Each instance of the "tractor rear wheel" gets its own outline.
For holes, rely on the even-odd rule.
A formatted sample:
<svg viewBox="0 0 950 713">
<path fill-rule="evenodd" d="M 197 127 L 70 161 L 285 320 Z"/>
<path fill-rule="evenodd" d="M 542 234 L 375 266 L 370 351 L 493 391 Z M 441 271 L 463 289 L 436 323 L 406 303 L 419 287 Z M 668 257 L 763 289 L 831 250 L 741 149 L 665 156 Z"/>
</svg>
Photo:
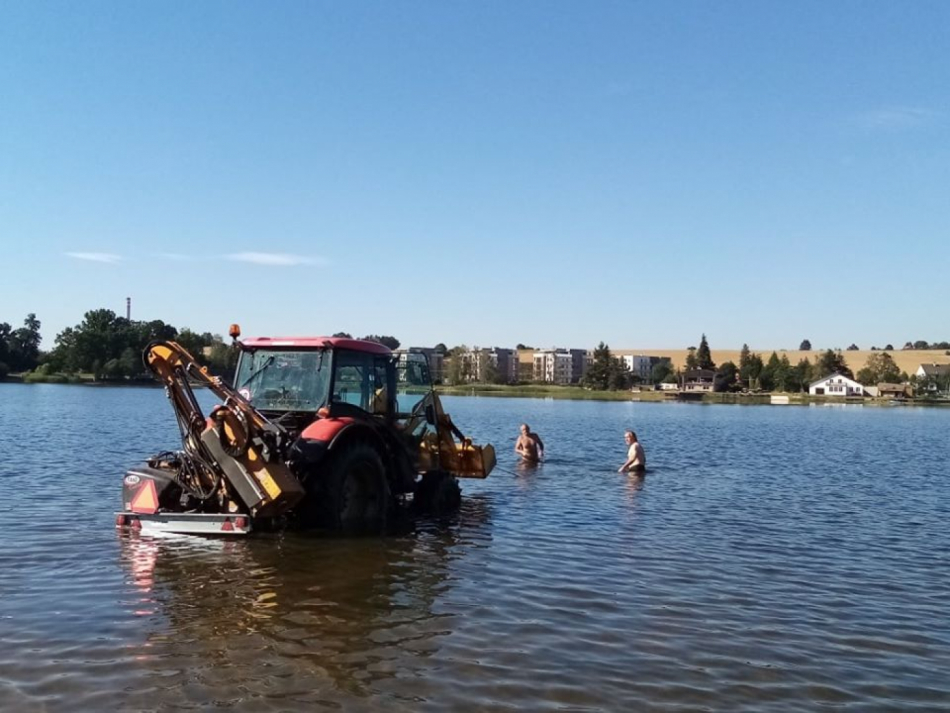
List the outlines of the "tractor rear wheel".
<svg viewBox="0 0 950 713">
<path fill-rule="evenodd" d="M 332 456 L 321 493 L 324 524 L 332 528 L 350 531 L 371 529 L 381 527 L 385 522 L 390 505 L 390 492 L 382 460 L 376 448 L 364 441 L 355 441 Z"/>
<path fill-rule="evenodd" d="M 461 504 L 461 491 L 458 481 L 452 474 L 440 471 L 424 474 L 417 485 L 413 501 L 417 510 L 438 516 L 452 513 L 458 510 Z"/>
</svg>

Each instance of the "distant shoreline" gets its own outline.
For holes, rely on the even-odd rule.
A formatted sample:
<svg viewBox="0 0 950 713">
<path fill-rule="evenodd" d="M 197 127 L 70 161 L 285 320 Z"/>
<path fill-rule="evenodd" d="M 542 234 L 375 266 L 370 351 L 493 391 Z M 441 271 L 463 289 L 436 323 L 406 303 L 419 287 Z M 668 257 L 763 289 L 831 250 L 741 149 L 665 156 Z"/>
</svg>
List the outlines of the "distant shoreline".
<svg viewBox="0 0 950 713">
<path fill-rule="evenodd" d="M 436 393 L 445 396 L 518 398 L 532 398 L 591 401 L 757 405 L 809 405 L 814 404 L 841 405 L 950 407 L 950 399 L 917 398 L 901 400 L 867 397 L 861 398 L 855 397 L 849 398 L 811 395 L 804 393 L 769 393 L 749 394 L 722 392 L 689 392 L 645 390 L 641 391 L 595 391 L 576 386 L 564 386 L 533 384 L 513 385 L 472 384 L 463 386 L 435 386 Z M 75 376 L 51 375 L 27 381 L 18 374 L 10 374 L 0 384 L 51 384 L 109 388 L 125 388 L 129 387 L 162 388 L 162 383 L 149 379 L 122 381 L 95 381 L 89 376 Z M 788 398 L 788 404 L 772 404 L 772 395 Z"/>
<path fill-rule="evenodd" d="M 899 370 L 905 372 L 909 375 L 915 373 L 920 364 L 950 364 L 950 354 L 945 350 L 923 350 L 903 349 L 887 350 L 839 350 L 849 368 L 855 373 L 867 365 L 868 360 L 871 356 L 885 353 L 889 354 Z M 614 357 L 640 355 L 669 358 L 675 369 L 685 369 L 688 352 L 686 349 L 612 349 L 611 353 Z M 794 367 L 803 358 L 814 364 L 825 349 L 801 350 L 773 349 L 756 349 L 752 348 L 751 352 L 759 355 L 762 359 L 767 361 L 773 351 L 780 357 L 786 356 Z M 720 365 L 727 361 L 739 365 L 742 352 L 738 349 L 723 349 L 711 348 L 711 358 L 715 364 Z M 523 364 L 532 364 L 534 350 L 518 350 L 519 362 Z"/>
<path fill-rule="evenodd" d="M 613 401 L 671 403 L 726 404 L 749 405 L 808 405 L 813 404 L 887 406 L 950 406 L 950 398 L 944 400 L 921 398 L 901 400 L 868 397 L 860 398 L 849 398 L 811 395 L 806 393 L 772 393 L 750 394 L 722 392 L 710 392 L 706 393 L 688 392 L 684 395 L 676 391 L 594 391 L 575 386 L 520 385 L 487 385 L 474 384 L 465 386 L 439 386 L 435 388 L 440 395 L 455 396 L 484 396 L 507 398 L 548 398 L 570 400 Z M 788 398 L 788 404 L 772 404 L 772 395 Z"/>
</svg>

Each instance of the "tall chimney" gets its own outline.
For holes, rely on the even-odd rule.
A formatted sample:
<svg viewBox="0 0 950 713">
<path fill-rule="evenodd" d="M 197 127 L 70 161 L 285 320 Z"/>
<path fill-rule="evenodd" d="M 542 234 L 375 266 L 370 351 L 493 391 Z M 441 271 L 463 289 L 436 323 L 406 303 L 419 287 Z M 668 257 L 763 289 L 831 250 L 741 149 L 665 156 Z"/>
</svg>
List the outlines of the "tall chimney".
<svg viewBox="0 0 950 713">
<path fill-rule="evenodd" d="M 131 298 L 127 296 L 126 301 L 126 317 L 129 322 L 131 319 Z"/>
</svg>

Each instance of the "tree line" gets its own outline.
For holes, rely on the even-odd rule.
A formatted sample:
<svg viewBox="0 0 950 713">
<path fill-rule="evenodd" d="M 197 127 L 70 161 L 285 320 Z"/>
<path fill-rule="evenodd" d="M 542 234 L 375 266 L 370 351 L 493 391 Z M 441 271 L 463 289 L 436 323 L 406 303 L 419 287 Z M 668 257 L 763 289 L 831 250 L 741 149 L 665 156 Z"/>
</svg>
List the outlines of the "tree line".
<svg viewBox="0 0 950 713">
<path fill-rule="evenodd" d="M 909 380 L 908 374 L 901 372 L 887 351 L 881 351 L 870 356 L 864 366 L 855 374 L 847 364 L 841 351 L 828 349 L 818 354 L 814 362 L 805 356 L 793 365 L 785 354 L 780 355 L 774 350 L 766 361 L 758 354 L 751 351 L 747 344 L 743 344 L 738 365 L 728 360 L 718 367 L 713 363 L 706 338 L 703 334 L 699 348 L 690 348 L 686 362 L 687 370 L 696 369 L 714 370 L 714 391 L 733 391 L 748 390 L 794 392 L 806 390 L 811 383 L 836 373 L 856 380 L 865 385 L 874 385 L 884 382 L 891 383 Z"/>
<path fill-rule="evenodd" d="M 688 347 L 684 370 L 676 370 L 669 361 L 661 361 L 652 368 L 651 379 L 653 383 L 681 383 L 686 380 L 705 376 L 712 371 L 713 389 L 718 392 L 750 390 L 793 392 L 806 390 L 811 383 L 836 373 L 855 379 L 865 385 L 914 381 L 915 379 L 900 371 L 889 353 L 881 351 L 870 356 L 864 366 L 855 374 L 846 362 L 841 351 L 829 349 L 816 354 L 814 362 L 805 356 L 793 365 L 787 355 L 773 351 L 767 359 L 752 351 L 747 344 L 743 344 L 738 364 L 728 360 L 717 366 L 713 359 L 706 335 L 702 334 L 698 347 Z M 630 372 L 623 360 L 613 356 L 605 343 L 601 342 L 594 351 L 592 361 L 582 382 L 583 386 L 598 390 L 623 390 L 639 383 L 639 376 Z M 810 350 L 810 344 L 803 343 L 803 350 Z"/>
<path fill-rule="evenodd" d="M 22 328 L 13 331 L 7 323 L 0 323 L 0 379 L 10 373 L 28 372 L 26 380 L 56 380 L 55 375 L 91 374 L 95 380 L 150 378 L 143 362 L 143 351 L 149 342 L 160 339 L 176 341 L 192 353 L 199 362 L 214 373 L 227 374 L 236 362 L 236 353 L 220 336 L 208 332 L 198 333 L 187 328 L 179 329 L 161 320 L 143 321 L 129 320 L 106 308 L 86 312 L 81 323 L 65 329 L 56 336 L 51 350 L 41 351 L 40 323 L 35 314 L 28 315 Z"/>
<path fill-rule="evenodd" d="M 196 332 L 186 327 L 180 329 L 161 320 L 141 321 L 129 320 L 108 309 L 86 311 L 82 322 L 59 333 L 49 351 L 41 350 L 40 321 L 34 313 L 28 314 L 21 327 L 15 329 L 8 323 L 0 323 L 0 380 L 10 373 L 31 372 L 39 378 L 59 374 L 89 373 L 97 380 L 149 378 L 141 357 L 148 342 L 159 339 L 177 341 L 213 372 L 227 375 L 233 368 L 238 354 L 217 334 Z M 899 370 L 888 352 L 893 349 L 890 345 L 870 356 L 863 368 L 854 374 L 846 363 L 841 351 L 828 349 L 816 355 L 815 362 L 803 357 L 794 366 L 786 355 L 773 352 L 766 360 L 743 344 L 738 365 L 729 360 L 717 366 L 713 360 L 707 338 L 703 333 L 698 347 L 688 347 L 685 370 L 676 370 L 667 359 L 653 365 L 650 379 L 654 384 L 679 382 L 697 370 L 712 371 L 715 391 L 761 390 L 798 391 L 807 389 L 809 383 L 834 373 L 841 373 L 866 385 L 916 380 Z M 580 386 L 596 390 L 624 390 L 639 383 L 639 375 L 632 373 L 622 359 L 613 355 L 606 343 L 600 342 L 595 349 Z M 475 380 L 485 383 L 499 383 L 504 380 L 491 360 L 481 358 L 477 366 L 460 357 L 470 350 L 463 345 L 448 350 L 441 342 L 435 349 L 450 358 L 446 380 L 449 384 Z M 950 342 L 917 342 L 905 344 L 904 349 L 950 349 Z M 378 342 L 394 350 L 401 344 L 394 336 L 370 334 L 361 339 Z M 810 351 L 811 343 L 806 338 L 799 347 Z M 332 336 L 352 338 L 348 332 L 338 332 Z"/>
<path fill-rule="evenodd" d="M 236 364 L 237 351 L 219 335 L 208 332 L 197 332 L 185 327 L 179 328 L 160 320 L 141 321 L 129 320 L 108 309 L 96 309 L 85 313 L 82 322 L 57 334 L 52 348 L 47 351 L 41 350 L 40 320 L 32 313 L 27 316 L 21 328 L 14 329 L 7 323 L 0 323 L 0 381 L 11 373 L 26 373 L 26 381 L 63 381 L 68 375 L 89 374 L 97 381 L 140 379 L 152 379 L 143 362 L 143 351 L 150 342 L 157 340 L 173 340 L 180 344 L 213 373 L 228 377 Z M 399 340 L 389 335 L 366 335 L 363 339 L 380 343 L 394 350 L 400 346 Z M 332 336 L 352 338 L 349 333 L 339 332 Z"/>
</svg>

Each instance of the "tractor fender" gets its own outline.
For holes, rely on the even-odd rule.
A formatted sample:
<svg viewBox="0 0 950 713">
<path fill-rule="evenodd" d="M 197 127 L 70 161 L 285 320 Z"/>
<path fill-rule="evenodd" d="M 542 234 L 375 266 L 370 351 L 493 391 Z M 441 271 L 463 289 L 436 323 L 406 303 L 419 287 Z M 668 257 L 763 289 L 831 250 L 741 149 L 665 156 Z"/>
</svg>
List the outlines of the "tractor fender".
<svg viewBox="0 0 950 713">
<path fill-rule="evenodd" d="M 384 459 L 386 451 L 384 442 L 372 427 L 355 418 L 341 417 L 340 418 L 318 419 L 305 428 L 292 448 L 292 458 L 304 465 L 308 471 L 321 464 L 329 454 L 355 439 L 365 440 L 373 444 Z"/>
</svg>

